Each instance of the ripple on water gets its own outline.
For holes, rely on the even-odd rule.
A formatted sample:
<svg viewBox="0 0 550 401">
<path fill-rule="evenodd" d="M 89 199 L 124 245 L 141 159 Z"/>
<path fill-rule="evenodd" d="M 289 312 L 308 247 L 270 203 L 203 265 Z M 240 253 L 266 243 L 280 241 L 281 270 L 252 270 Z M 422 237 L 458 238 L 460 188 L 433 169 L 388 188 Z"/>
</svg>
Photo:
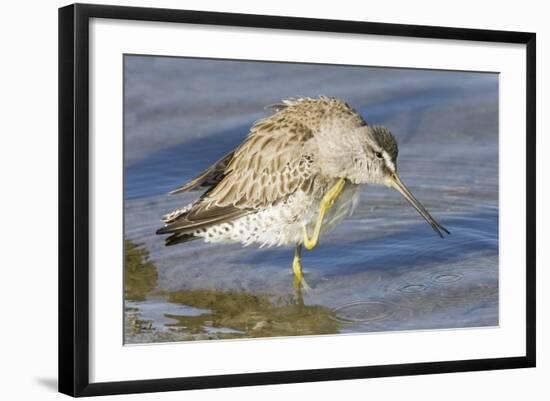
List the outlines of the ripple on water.
<svg viewBox="0 0 550 401">
<path fill-rule="evenodd" d="M 407 284 L 398 288 L 397 291 L 407 293 L 415 293 L 424 291 L 428 288 L 426 285 L 420 284 Z"/>
<path fill-rule="evenodd" d="M 432 284 L 421 275 L 413 275 L 412 277 L 408 277 L 404 280 L 399 279 L 395 280 L 392 280 L 388 283 L 386 285 L 384 289 L 386 296 L 397 293 L 406 294 L 412 294 L 421 293 L 426 291 L 430 289 L 431 285 Z"/>
<path fill-rule="evenodd" d="M 436 274 L 431 277 L 431 282 L 434 284 L 448 284 L 456 282 L 463 279 L 463 274 L 457 273 L 452 273 L 448 272 L 450 273 L 440 273 Z"/>
<path fill-rule="evenodd" d="M 346 323 L 363 323 L 379 321 L 387 319 L 392 316 L 395 310 L 395 306 L 385 301 L 359 301 L 342 305 L 341 305 L 333 309 L 336 320 Z"/>
</svg>

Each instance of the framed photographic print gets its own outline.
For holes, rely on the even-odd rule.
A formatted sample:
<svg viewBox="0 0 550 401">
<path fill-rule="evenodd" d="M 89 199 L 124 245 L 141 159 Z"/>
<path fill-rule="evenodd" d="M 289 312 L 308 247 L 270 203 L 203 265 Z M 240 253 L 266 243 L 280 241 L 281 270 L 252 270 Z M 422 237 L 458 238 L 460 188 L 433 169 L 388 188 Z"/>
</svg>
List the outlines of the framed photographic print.
<svg viewBox="0 0 550 401">
<path fill-rule="evenodd" d="M 535 33 L 531 33 L 192 11 L 77 4 L 59 9 L 59 391 L 75 396 L 160 391 L 528 367 L 535 366 Z"/>
</svg>

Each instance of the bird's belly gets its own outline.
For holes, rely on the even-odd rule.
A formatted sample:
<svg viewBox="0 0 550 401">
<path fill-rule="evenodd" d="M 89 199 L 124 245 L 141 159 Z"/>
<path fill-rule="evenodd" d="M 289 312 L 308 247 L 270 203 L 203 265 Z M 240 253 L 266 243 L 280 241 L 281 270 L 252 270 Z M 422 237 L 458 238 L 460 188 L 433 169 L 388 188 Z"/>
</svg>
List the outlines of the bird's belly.
<svg viewBox="0 0 550 401">
<path fill-rule="evenodd" d="M 247 215 L 228 223 L 209 228 L 205 232 L 198 235 L 203 237 L 208 242 L 239 242 L 246 246 L 255 243 L 265 246 L 277 246 L 294 244 L 303 242 L 303 226 L 307 227 L 310 235 L 317 221 L 320 208 L 320 200 L 312 199 L 299 190 L 285 202 L 259 211 L 253 214 Z M 343 219 L 352 213 L 357 203 L 359 195 L 358 186 L 348 183 L 334 204 L 325 215 L 322 227 L 322 233 L 334 228 Z"/>
</svg>

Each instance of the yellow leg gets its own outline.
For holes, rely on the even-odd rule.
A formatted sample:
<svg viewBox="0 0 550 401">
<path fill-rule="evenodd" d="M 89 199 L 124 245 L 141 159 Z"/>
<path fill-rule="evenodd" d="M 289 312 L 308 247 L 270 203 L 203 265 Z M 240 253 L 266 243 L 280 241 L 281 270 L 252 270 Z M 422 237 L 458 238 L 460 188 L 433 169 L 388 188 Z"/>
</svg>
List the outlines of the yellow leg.
<svg viewBox="0 0 550 401">
<path fill-rule="evenodd" d="M 314 229 L 313 236 L 310 238 L 308 235 L 307 230 L 305 226 L 303 228 L 304 242 L 304 246 L 309 250 L 313 249 L 317 244 L 319 240 L 321 230 L 324 217 L 326 213 L 334 204 L 336 200 L 341 193 L 344 188 L 345 184 L 345 178 L 340 178 L 336 184 L 328 191 L 321 201 L 320 206 L 319 215 Z"/>
<path fill-rule="evenodd" d="M 297 290 L 301 290 L 302 285 L 306 290 L 310 289 L 305 280 L 303 276 L 301 260 L 301 251 L 302 247 L 301 244 L 297 244 L 295 250 L 293 262 L 294 281 L 294 285 Z"/>
</svg>

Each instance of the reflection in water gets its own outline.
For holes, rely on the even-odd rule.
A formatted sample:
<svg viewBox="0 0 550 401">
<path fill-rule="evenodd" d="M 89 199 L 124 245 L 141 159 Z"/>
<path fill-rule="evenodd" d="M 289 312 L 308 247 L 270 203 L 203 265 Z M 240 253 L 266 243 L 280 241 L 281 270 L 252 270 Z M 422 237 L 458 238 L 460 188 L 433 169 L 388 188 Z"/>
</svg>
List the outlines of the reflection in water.
<svg viewBox="0 0 550 401">
<path fill-rule="evenodd" d="M 126 240 L 125 252 L 126 256 L 125 272 L 126 294 L 125 323 L 125 343 L 158 342 L 215 339 L 306 335 L 338 333 L 340 325 L 333 311 L 326 307 L 314 305 L 305 305 L 300 291 L 285 297 L 245 293 L 234 291 L 220 291 L 208 289 L 171 291 L 155 290 L 151 283 L 156 282 L 156 273 L 154 265 L 148 261 L 147 252 Z"/>
<path fill-rule="evenodd" d="M 149 255 L 146 249 L 139 247 L 130 241 L 125 239 L 124 246 L 125 260 L 124 291 L 126 300 L 144 300 L 146 295 L 157 285 L 157 272 L 154 266 L 149 260 Z"/>
<path fill-rule="evenodd" d="M 192 334 L 212 333 L 221 328 L 230 328 L 238 333 L 219 333 L 223 338 L 246 337 L 292 336 L 297 335 L 326 334 L 336 333 L 339 325 L 331 318 L 332 314 L 328 308 L 317 306 L 306 306 L 302 300 L 291 297 L 284 299 L 278 297 L 274 299 L 265 295 L 241 293 L 230 291 L 223 292 L 210 290 L 176 291 L 168 294 L 168 302 L 180 303 L 210 310 L 210 314 L 197 316 L 186 316 L 170 315 L 176 322 L 168 326 L 173 327 L 180 327 Z"/>
</svg>

